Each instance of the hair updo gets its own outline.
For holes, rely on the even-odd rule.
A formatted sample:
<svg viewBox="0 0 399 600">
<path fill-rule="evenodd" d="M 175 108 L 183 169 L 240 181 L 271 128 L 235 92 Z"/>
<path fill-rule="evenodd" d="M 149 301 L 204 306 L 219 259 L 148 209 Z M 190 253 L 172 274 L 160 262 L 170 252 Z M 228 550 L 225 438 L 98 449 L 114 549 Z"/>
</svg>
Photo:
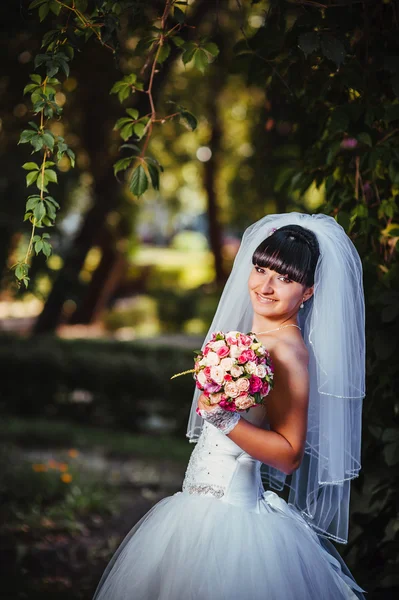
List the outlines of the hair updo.
<svg viewBox="0 0 399 600">
<path fill-rule="evenodd" d="M 267 268 L 287 276 L 291 279 L 310 288 L 314 283 L 314 276 L 317 263 L 320 254 L 318 241 L 316 235 L 311 231 L 299 225 L 291 224 L 279 228 L 265 239 L 256 249 L 252 257 L 252 264 Z"/>
</svg>

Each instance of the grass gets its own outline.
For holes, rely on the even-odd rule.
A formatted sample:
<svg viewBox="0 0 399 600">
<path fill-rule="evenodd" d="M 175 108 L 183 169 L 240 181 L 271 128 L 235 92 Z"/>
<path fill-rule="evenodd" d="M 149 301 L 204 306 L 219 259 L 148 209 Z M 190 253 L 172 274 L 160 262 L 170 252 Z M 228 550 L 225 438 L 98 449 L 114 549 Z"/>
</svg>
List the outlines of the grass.
<svg viewBox="0 0 399 600">
<path fill-rule="evenodd" d="M 60 447 L 102 451 L 108 455 L 114 455 L 162 459 L 166 458 L 179 462 L 187 462 L 193 448 L 186 438 L 175 438 L 164 435 L 158 435 L 135 434 L 123 431 L 79 425 L 73 422 L 40 418 L 4 417 L 0 421 L 0 437 L 3 443 L 10 443 L 27 447 Z"/>
</svg>

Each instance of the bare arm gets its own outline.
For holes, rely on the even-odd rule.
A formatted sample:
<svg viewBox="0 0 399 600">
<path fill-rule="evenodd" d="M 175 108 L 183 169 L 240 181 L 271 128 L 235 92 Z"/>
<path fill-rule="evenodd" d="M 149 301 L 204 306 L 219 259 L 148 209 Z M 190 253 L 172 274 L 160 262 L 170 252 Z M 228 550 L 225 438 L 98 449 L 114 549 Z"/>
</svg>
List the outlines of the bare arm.
<svg viewBox="0 0 399 600">
<path fill-rule="evenodd" d="M 307 358 L 304 354 L 299 355 L 292 345 L 280 344 L 278 348 L 272 357 L 275 365 L 274 382 L 274 388 L 266 398 L 267 414 L 270 425 L 270 430 L 265 430 L 250 423 L 242 418 L 228 436 L 239 446 L 252 457 L 280 470 L 289 475 L 299 467 L 303 457 L 306 437 L 309 387 L 308 381 Z M 201 403 L 201 408 L 211 408 Z"/>
</svg>

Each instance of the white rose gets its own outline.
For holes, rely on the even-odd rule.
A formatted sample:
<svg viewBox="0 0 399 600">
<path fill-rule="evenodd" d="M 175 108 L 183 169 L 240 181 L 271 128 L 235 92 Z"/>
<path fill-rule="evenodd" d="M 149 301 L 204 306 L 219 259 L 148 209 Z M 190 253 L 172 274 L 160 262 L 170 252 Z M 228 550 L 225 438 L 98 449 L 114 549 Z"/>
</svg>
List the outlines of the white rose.
<svg viewBox="0 0 399 600">
<path fill-rule="evenodd" d="M 220 366 L 213 366 L 212 365 L 210 375 L 211 373 L 211 377 L 217 384 L 222 384 L 223 380 L 224 380 L 225 370 Z"/>
<path fill-rule="evenodd" d="M 206 357 L 204 357 L 197 363 L 201 366 L 205 366 L 205 367 L 207 366 L 207 362 Z"/>
<path fill-rule="evenodd" d="M 217 341 L 212 343 L 211 346 L 212 350 L 216 352 L 218 349 L 225 345 L 225 341 L 223 340 L 219 340 Z"/>
<path fill-rule="evenodd" d="M 229 343 L 237 343 L 237 335 L 239 335 L 241 333 L 237 331 L 229 331 L 231 332 L 226 333 L 226 339 L 228 342 Z"/>
<path fill-rule="evenodd" d="M 257 365 L 256 370 L 256 376 L 258 376 L 260 378 L 264 378 L 266 375 L 266 369 L 264 365 Z"/>
<path fill-rule="evenodd" d="M 224 391 L 225 395 L 232 398 L 236 398 L 239 394 L 239 391 L 235 382 L 231 381 L 224 384 Z"/>
<path fill-rule="evenodd" d="M 199 383 L 203 386 L 208 382 L 207 378 L 204 372 L 204 370 L 201 370 L 197 375 L 197 379 Z"/>
<path fill-rule="evenodd" d="M 237 365 L 233 365 L 235 366 L 232 366 L 230 372 L 233 377 L 240 377 L 244 372 L 244 371 L 243 367 Z"/>
<path fill-rule="evenodd" d="M 236 407 L 240 410 L 245 410 L 243 409 L 249 408 L 253 406 L 255 402 L 253 397 L 247 394 L 237 397 L 235 403 Z"/>
<path fill-rule="evenodd" d="M 248 374 L 255 374 L 257 366 L 255 362 L 251 361 L 248 361 L 244 368 L 245 370 Z"/>
<path fill-rule="evenodd" d="M 214 366 L 219 365 L 220 361 L 219 356 L 214 352 L 208 352 L 207 356 L 206 357 L 208 366 Z"/>
<path fill-rule="evenodd" d="M 224 358 L 220 361 L 220 366 L 226 371 L 231 371 L 229 370 L 233 367 L 234 361 L 232 358 L 228 357 Z"/>
<path fill-rule="evenodd" d="M 218 404 L 221 400 L 223 396 L 224 395 L 220 392 L 218 393 L 214 393 L 209 395 L 210 404 L 213 405 Z"/>
<path fill-rule="evenodd" d="M 230 348 L 230 357 L 234 359 L 238 358 L 241 354 L 242 350 L 236 345 L 232 345 Z"/>
<path fill-rule="evenodd" d="M 246 378 L 240 378 L 236 383 L 240 393 L 248 391 L 248 390 L 250 386 L 249 380 Z"/>
</svg>

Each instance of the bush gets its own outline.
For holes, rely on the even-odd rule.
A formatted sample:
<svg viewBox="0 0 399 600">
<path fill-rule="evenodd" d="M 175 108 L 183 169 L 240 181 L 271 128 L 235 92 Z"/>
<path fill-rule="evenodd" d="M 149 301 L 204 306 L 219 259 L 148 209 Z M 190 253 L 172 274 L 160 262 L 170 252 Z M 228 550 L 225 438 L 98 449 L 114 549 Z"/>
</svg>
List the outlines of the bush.
<svg viewBox="0 0 399 600">
<path fill-rule="evenodd" d="M 24 339 L 5 336 L 0 339 L 1 412 L 5 414 L 56 417 L 72 419 L 82 422 L 109 426 L 116 425 L 132 431 L 138 431 L 143 420 L 155 412 L 174 421 L 175 431 L 182 433 L 185 429 L 194 389 L 193 379 L 189 375 L 170 380 L 171 375 L 193 367 L 193 352 L 199 344 L 196 340 L 192 349 L 163 346 L 150 346 L 144 342 L 131 342 L 79 340 L 67 340 L 46 336 Z"/>
</svg>

